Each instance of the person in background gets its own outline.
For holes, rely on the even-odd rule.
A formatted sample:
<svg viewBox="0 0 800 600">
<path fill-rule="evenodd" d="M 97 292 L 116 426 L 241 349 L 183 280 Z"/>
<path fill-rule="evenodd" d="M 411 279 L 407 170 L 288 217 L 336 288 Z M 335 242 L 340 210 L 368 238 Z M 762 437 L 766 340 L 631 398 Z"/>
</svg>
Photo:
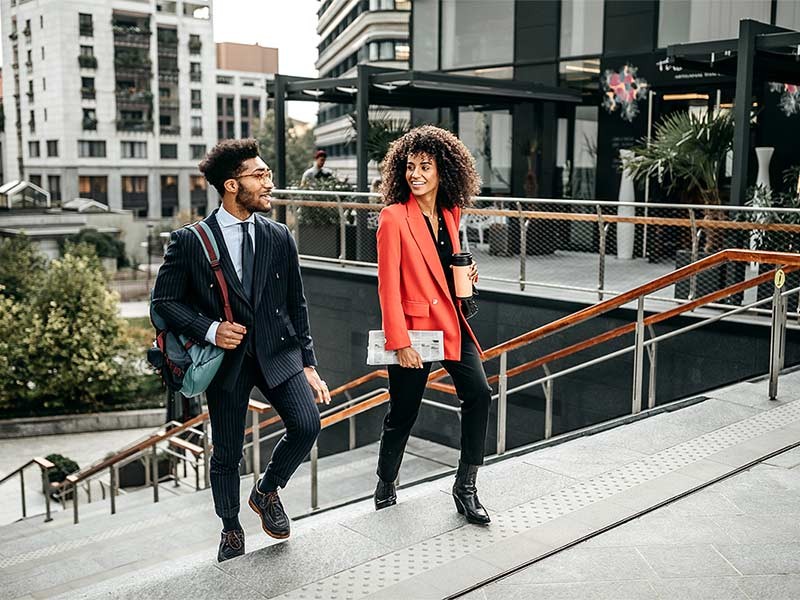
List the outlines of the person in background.
<svg viewBox="0 0 800 600">
<path fill-rule="evenodd" d="M 316 150 L 314 157 L 314 165 L 312 166 L 303 173 L 301 180 L 301 186 L 306 186 L 312 184 L 314 180 L 321 179 L 327 179 L 333 177 L 333 172 L 329 169 L 324 167 L 326 161 L 327 155 L 324 150 Z"/>
</svg>

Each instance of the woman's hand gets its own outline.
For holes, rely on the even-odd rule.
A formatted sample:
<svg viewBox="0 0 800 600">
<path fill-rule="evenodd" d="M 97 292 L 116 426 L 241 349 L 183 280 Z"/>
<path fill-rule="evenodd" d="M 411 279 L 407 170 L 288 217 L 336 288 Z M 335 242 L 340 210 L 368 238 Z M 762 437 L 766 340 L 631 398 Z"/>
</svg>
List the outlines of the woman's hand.
<svg viewBox="0 0 800 600">
<path fill-rule="evenodd" d="M 422 360 L 420 355 L 413 347 L 409 346 L 404 348 L 399 349 L 396 351 L 400 366 L 407 368 L 417 368 L 421 369 L 423 366 Z"/>
<path fill-rule="evenodd" d="M 478 280 L 478 274 L 477 265 L 474 261 L 470 266 L 470 271 L 469 269 L 468 276 L 470 280 L 471 280 L 473 284 L 476 284 Z"/>
</svg>

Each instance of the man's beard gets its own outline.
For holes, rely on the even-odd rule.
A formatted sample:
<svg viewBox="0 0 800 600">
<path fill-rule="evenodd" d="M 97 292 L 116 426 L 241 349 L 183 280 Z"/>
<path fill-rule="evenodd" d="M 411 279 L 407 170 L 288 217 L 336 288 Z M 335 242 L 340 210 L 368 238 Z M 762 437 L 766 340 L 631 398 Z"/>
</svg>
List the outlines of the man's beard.
<svg viewBox="0 0 800 600">
<path fill-rule="evenodd" d="M 250 213 L 261 212 L 268 212 L 271 210 L 271 206 L 267 201 L 266 206 L 261 202 L 259 193 L 253 192 L 249 192 L 240 186 L 236 196 L 236 203 Z"/>
</svg>

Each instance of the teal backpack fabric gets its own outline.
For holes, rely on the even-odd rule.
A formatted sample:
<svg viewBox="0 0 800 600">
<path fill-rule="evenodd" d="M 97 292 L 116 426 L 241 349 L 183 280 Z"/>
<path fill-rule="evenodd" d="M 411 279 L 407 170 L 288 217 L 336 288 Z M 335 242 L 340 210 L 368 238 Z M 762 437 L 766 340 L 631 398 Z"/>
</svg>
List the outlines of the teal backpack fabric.
<svg viewBox="0 0 800 600">
<path fill-rule="evenodd" d="M 173 391 L 178 391 L 186 397 L 194 397 L 204 392 L 215 376 L 223 360 L 225 350 L 212 344 L 196 344 L 183 335 L 170 331 L 167 324 L 154 308 L 151 295 L 150 318 L 157 332 L 157 336 L 152 348 L 148 352 L 148 361 L 159 371 L 167 388 Z M 225 317 L 228 321 L 233 321 L 228 296 L 227 286 L 219 262 L 219 250 L 213 232 L 204 220 L 185 227 L 195 234 L 199 240 L 217 280 L 223 302 Z"/>
</svg>

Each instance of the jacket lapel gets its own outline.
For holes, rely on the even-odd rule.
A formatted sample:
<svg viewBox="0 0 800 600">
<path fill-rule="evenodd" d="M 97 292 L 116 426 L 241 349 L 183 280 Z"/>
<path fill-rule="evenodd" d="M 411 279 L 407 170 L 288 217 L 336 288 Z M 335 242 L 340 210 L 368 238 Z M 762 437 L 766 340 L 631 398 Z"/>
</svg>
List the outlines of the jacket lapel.
<svg viewBox="0 0 800 600">
<path fill-rule="evenodd" d="M 227 246 L 221 228 L 218 223 L 216 217 L 216 210 L 206 220 L 213 232 L 216 239 L 220 255 L 220 260 L 225 278 L 228 288 L 237 294 L 246 304 L 251 304 L 237 275 L 228 251 Z"/>
<path fill-rule="evenodd" d="M 449 294 L 447 283 L 437 250 L 424 219 L 425 219 L 416 200 L 412 194 L 406 204 L 407 214 L 407 219 L 411 233 L 420 250 L 423 257 L 431 273 L 443 292 Z"/>
<path fill-rule="evenodd" d="M 271 262 L 273 247 L 273 241 L 269 231 L 267 222 L 256 214 L 255 222 L 256 248 L 254 271 L 253 309 L 257 309 L 265 287 L 268 283 L 269 279 L 269 267 Z"/>
</svg>

